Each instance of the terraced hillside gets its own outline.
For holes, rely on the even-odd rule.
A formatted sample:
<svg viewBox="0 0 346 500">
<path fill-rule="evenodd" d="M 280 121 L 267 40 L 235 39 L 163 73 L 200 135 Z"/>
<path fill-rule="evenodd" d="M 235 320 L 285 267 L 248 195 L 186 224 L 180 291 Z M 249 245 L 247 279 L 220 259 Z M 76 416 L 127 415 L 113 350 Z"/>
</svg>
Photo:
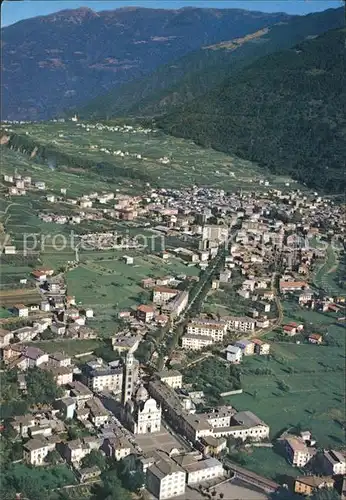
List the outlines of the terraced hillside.
<svg viewBox="0 0 346 500">
<path fill-rule="evenodd" d="M 29 163 L 35 169 L 41 169 L 48 183 L 65 183 L 70 190 L 70 185 L 80 193 L 87 184 L 92 184 L 94 188 L 105 189 L 110 183 L 122 190 L 131 190 L 149 183 L 153 186 L 174 187 L 190 186 L 194 184 L 218 187 L 229 190 L 262 188 L 265 180 L 277 186 L 282 186 L 289 181 L 288 177 L 275 177 L 258 168 L 256 164 L 231 155 L 197 146 L 191 141 L 166 135 L 162 132 L 133 125 L 133 128 L 125 129 L 123 125 L 104 126 L 70 122 L 60 123 L 50 122 L 19 125 L 11 125 L 6 134 L 6 147 L 16 151 L 25 152 L 27 156 L 18 163 L 5 154 L 4 170 L 11 170 L 15 167 L 19 168 L 20 162 Z M 79 181 L 83 178 L 83 187 Z"/>
</svg>

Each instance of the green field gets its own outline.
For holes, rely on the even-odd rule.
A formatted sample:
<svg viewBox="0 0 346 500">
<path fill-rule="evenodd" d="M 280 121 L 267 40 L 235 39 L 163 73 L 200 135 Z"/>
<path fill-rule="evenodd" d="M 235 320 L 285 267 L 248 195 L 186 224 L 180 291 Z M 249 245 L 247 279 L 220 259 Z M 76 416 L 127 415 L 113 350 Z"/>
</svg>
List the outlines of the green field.
<svg viewBox="0 0 346 500">
<path fill-rule="evenodd" d="M 300 425 L 311 430 L 314 436 L 318 441 L 319 446 L 330 446 L 339 447 L 343 444 L 344 432 L 339 422 L 344 421 L 344 385 L 343 374 L 345 359 L 345 341 L 344 332 L 341 327 L 330 325 L 328 334 L 329 338 L 333 338 L 340 344 L 336 346 L 317 346 L 308 344 L 282 343 L 271 344 L 271 358 L 256 356 L 248 357 L 243 359 L 242 368 L 244 372 L 242 379 L 244 394 L 230 397 L 228 402 L 240 410 L 248 409 L 255 412 L 263 420 L 270 425 L 272 437 L 285 428 Z M 271 374 L 260 374 L 269 369 Z M 287 390 L 281 390 L 284 383 Z"/>
<path fill-rule="evenodd" d="M 75 269 L 66 274 L 69 294 L 76 296 L 76 300 L 86 306 L 93 307 L 98 314 L 102 315 L 132 307 L 146 300 L 150 300 L 150 295 L 140 285 L 142 279 L 149 277 L 162 277 L 168 275 L 175 275 L 183 274 L 191 276 L 199 275 L 199 270 L 196 266 L 190 267 L 186 266 L 180 259 L 172 257 L 168 262 L 153 254 L 147 254 L 136 251 L 127 251 L 125 255 L 134 256 L 134 265 L 127 265 L 122 259 L 126 251 L 115 250 L 103 256 L 103 252 L 94 252 L 94 259 L 86 259 Z"/>
<path fill-rule="evenodd" d="M 341 261 L 339 253 L 332 245 L 329 245 L 326 252 L 326 258 L 324 263 L 318 266 L 313 275 L 313 281 L 316 286 L 333 295 L 345 295 L 345 289 L 340 286 L 339 280 L 345 282 L 345 256 Z"/>
<path fill-rule="evenodd" d="M 290 465 L 282 455 L 277 452 L 272 448 L 259 448 L 253 447 L 244 452 L 240 455 L 244 461 L 244 466 L 256 473 L 272 479 L 280 483 L 280 484 L 287 483 L 286 477 L 294 477 L 303 473 L 297 468 Z"/>
<path fill-rule="evenodd" d="M 60 341 L 42 341 L 29 343 L 28 345 L 32 345 L 39 348 L 48 353 L 63 352 L 71 356 L 73 356 L 87 352 L 93 351 L 99 346 L 103 345 L 102 341 L 95 339 L 89 339 L 83 340 L 73 339 L 69 340 L 67 339 L 63 339 Z"/>
</svg>

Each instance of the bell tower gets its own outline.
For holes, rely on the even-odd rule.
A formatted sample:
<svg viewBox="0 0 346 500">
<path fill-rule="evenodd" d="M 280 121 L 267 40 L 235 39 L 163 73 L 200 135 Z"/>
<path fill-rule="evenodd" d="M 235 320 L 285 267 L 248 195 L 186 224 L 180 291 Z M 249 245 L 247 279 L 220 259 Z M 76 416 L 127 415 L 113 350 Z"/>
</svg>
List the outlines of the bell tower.
<svg viewBox="0 0 346 500">
<path fill-rule="evenodd" d="M 138 379 L 138 361 L 134 357 L 133 353 L 127 352 L 126 359 L 124 367 L 123 379 L 122 398 L 122 402 L 124 406 L 127 401 L 131 400 L 134 390 L 136 384 Z"/>
</svg>

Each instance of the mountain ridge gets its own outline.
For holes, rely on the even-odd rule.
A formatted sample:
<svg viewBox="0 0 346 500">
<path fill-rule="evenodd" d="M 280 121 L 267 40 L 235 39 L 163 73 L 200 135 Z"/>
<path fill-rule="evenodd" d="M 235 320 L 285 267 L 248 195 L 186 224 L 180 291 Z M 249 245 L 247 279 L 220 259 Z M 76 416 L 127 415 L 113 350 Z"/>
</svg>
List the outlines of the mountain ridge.
<svg viewBox="0 0 346 500">
<path fill-rule="evenodd" d="M 330 29 L 344 26 L 343 9 L 339 9 L 329 9 L 323 12 L 310 14 L 306 16 L 296 16 L 283 23 L 276 24 L 246 35 L 241 39 L 224 41 L 216 45 L 205 46 L 165 65 L 158 68 L 148 75 L 122 86 L 117 87 L 91 101 L 85 106 L 75 110 L 81 117 L 92 118 L 108 118 L 121 115 L 142 116 L 152 116 L 168 112 L 177 105 L 187 104 L 192 98 L 201 96 L 215 86 L 220 85 L 223 79 L 260 57 L 278 50 L 288 48 L 310 36 L 318 35 Z M 230 44 L 234 45 L 231 50 Z"/>
<path fill-rule="evenodd" d="M 84 103 L 116 86 L 144 76 L 158 67 L 197 49 L 203 45 L 215 43 L 229 38 L 239 37 L 268 25 L 289 19 L 290 15 L 260 13 L 236 9 L 201 9 L 175 10 L 138 8 L 96 12 L 86 9 L 68 10 L 25 20 L 2 28 L 2 72 L 3 118 L 8 119 L 42 120 L 58 116 L 63 110 Z"/>
</svg>

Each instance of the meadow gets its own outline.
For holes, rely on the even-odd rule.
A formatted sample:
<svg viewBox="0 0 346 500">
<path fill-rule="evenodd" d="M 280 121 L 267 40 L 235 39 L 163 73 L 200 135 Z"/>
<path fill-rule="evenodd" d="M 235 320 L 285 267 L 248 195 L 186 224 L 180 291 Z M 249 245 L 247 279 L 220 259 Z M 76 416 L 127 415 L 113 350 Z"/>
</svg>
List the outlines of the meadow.
<svg viewBox="0 0 346 500">
<path fill-rule="evenodd" d="M 249 409 L 254 412 L 271 427 L 271 437 L 275 436 L 285 428 L 300 426 L 311 430 L 319 445 L 324 447 L 331 446 L 339 448 L 343 444 L 344 432 L 342 427 L 344 423 L 344 384 L 345 340 L 343 328 L 330 324 L 327 337 L 335 339 L 339 345 L 321 346 L 309 344 L 298 344 L 286 342 L 278 342 L 271 344 L 271 353 L 269 357 L 253 356 L 244 358 L 242 365 L 242 384 L 244 388 L 243 394 L 230 397 L 227 402 L 233 405 L 239 410 Z"/>
<path fill-rule="evenodd" d="M 83 340 L 75 339 L 65 339 L 50 341 L 43 341 L 28 343 L 30 345 L 37 347 L 50 354 L 56 352 L 62 352 L 73 357 L 80 354 L 93 351 L 97 348 L 103 345 L 103 341 L 96 339 L 87 339 Z"/>
<path fill-rule="evenodd" d="M 93 258 L 85 258 L 82 253 L 82 261 L 78 267 L 70 271 L 66 275 L 68 287 L 68 293 L 76 296 L 77 301 L 86 306 L 93 307 L 97 310 L 102 310 L 109 307 L 118 310 L 135 306 L 142 302 L 148 293 L 141 286 L 141 280 L 150 277 L 162 277 L 168 275 L 175 275 L 184 274 L 190 276 L 195 276 L 199 274 L 199 270 L 196 266 L 190 267 L 186 266 L 180 259 L 173 257 L 167 262 L 155 255 L 132 250 L 126 251 L 126 255 L 134 257 L 134 265 L 127 265 L 123 259 L 125 251 L 115 250 L 103 255 L 103 252 L 94 252 Z"/>
</svg>

